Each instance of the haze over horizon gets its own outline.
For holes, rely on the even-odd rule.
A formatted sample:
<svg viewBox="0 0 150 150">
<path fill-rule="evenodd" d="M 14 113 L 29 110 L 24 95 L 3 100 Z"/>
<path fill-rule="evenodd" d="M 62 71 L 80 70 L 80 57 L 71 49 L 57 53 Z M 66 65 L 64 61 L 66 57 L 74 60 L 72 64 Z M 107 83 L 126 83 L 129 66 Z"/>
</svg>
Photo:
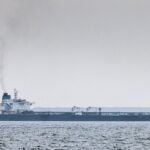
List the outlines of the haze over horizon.
<svg viewBox="0 0 150 150">
<path fill-rule="evenodd" d="M 19 97 L 25 98 L 36 103 L 36 106 L 54 107 L 83 106 L 96 106 L 141 107 L 150 107 L 150 15 L 150 1 L 146 0 L 95 0 L 63 0 L 59 1 L 51 0 L 20 0 L 0 0 L 0 41 L 2 40 L 4 44 L 0 51 L 4 52 L 0 66 L 0 77 L 4 82 L 4 87 L 7 92 L 13 95 L 13 88 L 17 88 L 19 92 Z M 2 89 L 0 89 L 0 95 L 2 95 Z"/>
</svg>

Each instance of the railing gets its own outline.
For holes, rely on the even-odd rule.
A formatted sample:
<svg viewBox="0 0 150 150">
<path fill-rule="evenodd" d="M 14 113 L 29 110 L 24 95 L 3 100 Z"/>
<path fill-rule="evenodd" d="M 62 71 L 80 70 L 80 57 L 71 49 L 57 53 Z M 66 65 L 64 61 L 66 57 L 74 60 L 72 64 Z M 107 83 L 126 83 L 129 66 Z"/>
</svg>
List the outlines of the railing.
<svg viewBox="0 0 150 150">
<path fill-rule="evenodd" d="M 81 113 L 77 112 L 34 112 L 34 114 L 39 115 L 43 115 L 41 114 L 46 115 L 92 115 L 107 116 L 137 116 L 150 115 L 150 112 L 79 112 Z"/>
</svg>

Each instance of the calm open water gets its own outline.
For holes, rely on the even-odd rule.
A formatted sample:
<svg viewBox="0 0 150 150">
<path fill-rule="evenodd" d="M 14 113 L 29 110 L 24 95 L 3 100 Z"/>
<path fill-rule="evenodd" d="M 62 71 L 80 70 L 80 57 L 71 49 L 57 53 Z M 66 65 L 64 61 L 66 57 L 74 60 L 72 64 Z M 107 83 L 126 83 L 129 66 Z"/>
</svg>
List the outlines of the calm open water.
<svg viewBox="0 0 150 150">
<path fill-rule="evenodd" d="M 15 150 L 19 149 L 26 150 L 150 150 L 150 122 L 0 122 L 0 150 Z"/>
</svg>

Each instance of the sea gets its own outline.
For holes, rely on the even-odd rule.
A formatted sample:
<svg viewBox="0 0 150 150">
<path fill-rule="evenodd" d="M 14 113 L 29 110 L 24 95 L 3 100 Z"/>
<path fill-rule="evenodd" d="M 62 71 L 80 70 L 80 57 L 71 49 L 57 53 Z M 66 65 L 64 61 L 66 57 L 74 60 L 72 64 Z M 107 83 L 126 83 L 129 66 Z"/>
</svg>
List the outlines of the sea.
<svg viewBox="0 0 150 150">
<path fill-rule="evenodd" d="M 150 122 L 0 122 L 0 150 L 150 150 Z"/>
</svg>

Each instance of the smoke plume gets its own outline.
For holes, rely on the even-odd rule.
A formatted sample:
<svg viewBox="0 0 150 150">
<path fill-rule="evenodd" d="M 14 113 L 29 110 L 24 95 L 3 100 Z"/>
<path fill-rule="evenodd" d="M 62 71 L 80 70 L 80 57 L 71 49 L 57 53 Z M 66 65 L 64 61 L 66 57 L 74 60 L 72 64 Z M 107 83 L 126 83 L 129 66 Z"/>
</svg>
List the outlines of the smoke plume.
<svg viewBox="0 0 150 150">
<path fill-rule="evenodd" d="M 4 42 L 2 38 L 0 38 L 0 85 L 2 90 L 5 91 L 4 78 Z"/>
<path fill-rule="evenodd" d="M 6 52 L 6 47 L 9 47 L 9 39 L 10 41 L 12 36 L 13 38 L 13 33 L 12 24 L 14 23 L 12 23 L 15 17 L 16 13 L 17 1 L 15 0 L 11 0 L 6 1 L 0 1 L 0 89 L 4 92 L 5 92 L 5 88 L 4 69 L 5 68 L 4 59 L 5 59 L 4 56 Z"/>
</svg>

